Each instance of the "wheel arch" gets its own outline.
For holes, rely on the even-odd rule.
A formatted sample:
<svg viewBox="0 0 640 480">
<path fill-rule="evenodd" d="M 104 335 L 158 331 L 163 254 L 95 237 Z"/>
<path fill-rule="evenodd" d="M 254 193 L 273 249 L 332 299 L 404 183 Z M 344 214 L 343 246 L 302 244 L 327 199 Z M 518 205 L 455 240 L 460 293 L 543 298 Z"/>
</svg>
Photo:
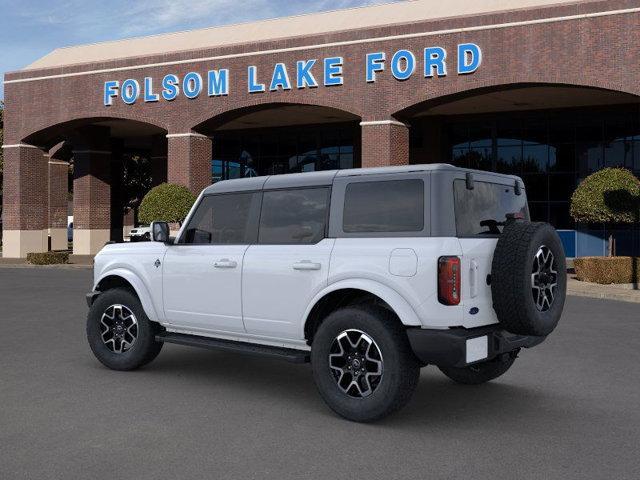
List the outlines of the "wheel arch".
<svg viewBox="0 0 640 480">
<path fill-rule="evenodd" d="M 306 310 L 304 318 L 304 338 L 310 344 L 317 329 L 327 315 L 338 308 L 359 303 L 372 303 L 387 309 L 393 313 L 404 326 L 420 326 L 421 322 L 411 305 L 395 291 L 391 288 L 374 281 L 361 279 L 355 279 L 338 282 L 330 285 L 315 296 Z"/>
<path fill-rule="evenodd" d="M 151 297 L 146 287 L 140 278 L 135 273 L 125 269 L 119 268 L 104 273 L 96 282 L 94 289 L 103 292 L 115 288 L 125 288 L 131 290 L 139 299 L 148 318 L 153 321 L 160 321 L 152 301 Z"/>
</svg>

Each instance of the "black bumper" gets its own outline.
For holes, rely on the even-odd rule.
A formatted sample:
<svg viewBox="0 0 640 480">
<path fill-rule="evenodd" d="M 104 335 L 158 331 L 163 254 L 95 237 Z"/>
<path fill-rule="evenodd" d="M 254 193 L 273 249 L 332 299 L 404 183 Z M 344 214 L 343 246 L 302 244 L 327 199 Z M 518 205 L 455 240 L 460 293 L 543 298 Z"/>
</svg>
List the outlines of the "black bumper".
<svg viewBox="0 0 640 480">
<path fill-rule="evenodd" d="M 461 367 L 493 359 L 500 355 L 516 351 L 522 348 L 530 348 L 541 343 L 545 340 L 546 336 L 533 336 L 513 335 L 501 329 L 499 325 L 468 329 L 462 328 L 456 328 L 445 330 L 439 330 L 415 328 L 407 329 L 407 333 L 412 350 L 419 360 L 425 364 L 431 364 L 440 366 Z M 467 341 L 487 336 L 486 357 L 467 362 Z M 480 344 L 485 343 L 481 339 Z"/>
</svg>

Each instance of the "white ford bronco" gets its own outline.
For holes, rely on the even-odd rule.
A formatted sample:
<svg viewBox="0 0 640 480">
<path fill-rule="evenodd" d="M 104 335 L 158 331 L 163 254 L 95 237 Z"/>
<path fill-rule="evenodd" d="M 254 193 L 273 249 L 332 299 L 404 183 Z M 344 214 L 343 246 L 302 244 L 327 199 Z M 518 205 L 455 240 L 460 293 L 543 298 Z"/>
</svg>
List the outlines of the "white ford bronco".
<svg viewBox="0 0 640 480">
<path fill-rule="evenodd" d="M 400 167 L 343 170 L 247 178 L 217 182 L 202 192 L 175 238 L 170 237 L 167 223 L 152 223 L 152 242 L 107 244 L 95 258 L 93 291 L 88 296 L 87 338 L 94 355 L 108 368 L 131 371 L 152 361 L 166 342 L 278 358 L 295 362 L 309 362 L 320 394 L 333 411 L 353 421 L 373 421 L 406 405 L 416 387 L 421 366 L 434 365 L 455 382 L 474 385 L 497 378 L 512 366 L 520 350 L 540 344 L 555 328 L 562 313 L 566 292 L 566 267 L 562 245 L 555 230 L 548 224 L 530 222 L 523 180 L 513 176 L 461 169 L 448 165 L 413 165 Z"/>
</svg>

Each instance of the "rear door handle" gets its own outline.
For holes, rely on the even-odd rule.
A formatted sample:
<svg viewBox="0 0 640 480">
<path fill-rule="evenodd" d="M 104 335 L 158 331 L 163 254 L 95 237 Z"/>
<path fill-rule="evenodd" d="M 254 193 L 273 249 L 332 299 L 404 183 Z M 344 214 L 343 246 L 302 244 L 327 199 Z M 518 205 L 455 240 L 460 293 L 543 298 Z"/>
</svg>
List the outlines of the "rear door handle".
<svg viewBox="0 0 640 480">
<path fill-rule="evenodd" d="M 303 260 L 301 261 L 293 264 L 292 267 L 295 270 L 320 270 L 321 268 L 321 264 L 319 263 L 312 262 L 308 260 Z"/>
<path fill-rule="evenodd" d="M 473 258 L 470 262 L 470 297 L 475 298 L 478 294 L 478 270 L 479 266 L 477 261 Z"/>
<path fill-rule="evenodd" d="M 217 268 L 235 268 L 237 267 L 237 263 L 238 262 L 227 259 L 222 259 L 215 262 L 214 263 L 214 267 Z"/>
</svg>

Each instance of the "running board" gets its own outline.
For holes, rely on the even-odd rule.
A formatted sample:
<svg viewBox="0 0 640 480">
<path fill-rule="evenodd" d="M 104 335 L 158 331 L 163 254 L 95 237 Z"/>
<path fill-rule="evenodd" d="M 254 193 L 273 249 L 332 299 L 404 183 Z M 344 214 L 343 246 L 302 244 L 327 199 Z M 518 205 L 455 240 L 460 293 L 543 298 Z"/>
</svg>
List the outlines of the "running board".
<svg viewBox="0 0 640 480">
<path fill-rule="evenodd" d="M 281 347 L 268 346 L 242 342 L 184 334 L 164 332 L 155 336 L 156 341 L 161 342 L 225 351 L 279 359 L 294 363 L 308 363 L 310 360 L 310 352 L 299 350 Z"/>
</svg>

